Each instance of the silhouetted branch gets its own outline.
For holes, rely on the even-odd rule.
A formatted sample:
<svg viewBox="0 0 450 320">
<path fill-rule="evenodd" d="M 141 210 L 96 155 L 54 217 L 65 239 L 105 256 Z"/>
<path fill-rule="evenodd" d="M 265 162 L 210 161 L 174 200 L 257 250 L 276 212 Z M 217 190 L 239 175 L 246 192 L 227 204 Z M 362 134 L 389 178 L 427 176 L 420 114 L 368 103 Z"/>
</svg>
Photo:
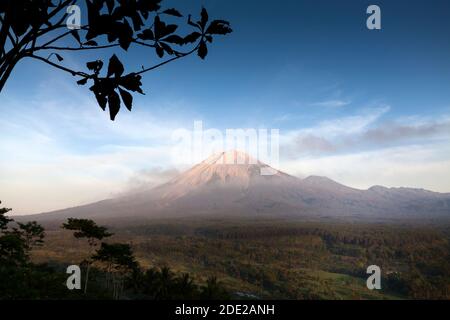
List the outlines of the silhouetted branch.
<svg viewBox="0 0 450 320">
<path fill-rule="evenodd" d="M 69 73 L 73 75 L 74 76 L 81 76 L 86 78 L 90 78 L 91 77 L 90 75 L 83 72 L 76 71 L 63 66 L 57 64 L 49 60 L 39 56 L 32 54 L 27 55 L 27 57 L 28 57 L 39 60 L 48 64 L 56 68 Z"/>
<path fill-rule="evenodd" d="M 199 21 L 195 22 L 188 16 L 187 25 L 193 27 L 193 31 L 184 37 L 175 33 L 180 25 L 166 22 L 166 17 L 184 18 L 182 14 L 174 8 L 163 10 L 159 1 L 85 0 L 88 24 L 74 30 L 60 30 L 67 27 L 65 21 L 68 17 L 67 6 L 77 4 L 77 0 L 61 0 L 54 8 L 51 0 L 43 0 L 30 2 L 10 1 L 5 5 L 0 1 L 0 92 L 17 64 L 24 57 L 35 59 L 72 75 L 82 77 L 76 84 L 85 85 L 89 79 L 94 83 L 89 89 L 94 93 L 100 107 L 104 110 L 108 105 L 112 120 L 119 110 L 122 102 L 131 111 L 133 99 L 131 92 L 143 93 L 140 75 L 196 52 L 202 60 L 209 54 L 207 44 L 213 42 L 213 36 L 224 35 L 232 32 L 228 22 L 223 20 L 210 20 L 206 9 L 202 8 Z M 126 52 L 131 45 L 151 48 L 158 57 L 165 60 L 152 66 L 133 73 L 124 73 L 125 67 L 115 54 L 110 58 L 107 73 L 104 77 L 99 76 L 105 61 L 99 60 L 89 62 L 85 65 L 92 73 L 74 70 L 50 60 L 53 55 L 60 63 L 65 58 L 59 53 L 67 51 L 89 51 L 120 47 Z M 66 39 L 71 36 L 77 45 L 56 44 L 59 40 Z M 49 50 L 53 51 L 47 59 L 35 53 Z M 182 52 L 180 47 L 193 46 L 191 50 Z M 45 43 L 40 44 L 45 35 Z"/>
</svg>

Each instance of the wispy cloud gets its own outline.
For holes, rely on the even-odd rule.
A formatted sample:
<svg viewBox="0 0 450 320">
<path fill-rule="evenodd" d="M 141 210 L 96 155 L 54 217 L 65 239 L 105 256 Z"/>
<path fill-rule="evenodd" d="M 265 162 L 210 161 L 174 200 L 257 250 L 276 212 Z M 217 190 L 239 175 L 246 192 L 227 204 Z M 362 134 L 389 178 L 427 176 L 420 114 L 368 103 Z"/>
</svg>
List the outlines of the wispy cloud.
<svg viewBox="0 0 450 320">
<path fill-rule="evenodd" d="M 374 185 L 383 185 L 389 187 L 413 187 L 426 189 L 439 192 L 450 192 L 450 145 L 449 141 L 421 145 L 399 146 L 367 151 L 361 151 L 343 154 L 331 154 L 312 157 L 302 157 L 294 159 L 284 159 L 281 164 L 282 168 L 291 174 L 301 177 L 312 175 L 326 176 L 346 185 L 362 189 L 366 189 Z"/>
<path fill-rule="evenodd" d="M 320 107 L 325 107 L 336 108 L 345 106 L 351 104 L 351 101 L 345 100 L 341 100 L 338 99 L 334 100 L 329 100 L 312 103 L 311 106 Z"/>
<path fill-rule="evenodd" d="M 122 112 L 116 122 L 109 121 L 108 116 L 98 108 L 91 97 L 81 93 L 70 84 L 61 83 L 44 86 L 37 97 L 28 97 L 26 103 L 20 98 L 16 102 L 11 99 L 3 99 L 4 116 L 0 122 L 0 154 L 0 193 L 4 204 L 15 209 L 15 213 L 34 213 L 78 205 L 110 197 L 127 191 L 150 187 L 164 182 L 177 174 L 171 161 L 171 152 L 173 147 L 172 134 L 175 129 L 188 126 L 196 119 L 180 116 L 158 116 L 144 108 Z M 448 179 L 448 155 L 437 149 L 450 142 L 449 133 L 450 117 L 431 118 L 415 117 L 393 119 L 386 121 L 384 117 L 391 110 L 389 106 L 381 105 L 377 107 L 362 109 L 352 114 L 349 110 L 345 116 L 318 120 L 307 127 L 287 131 L 281 130 L 281 148 L 282 168 L 293 173 L 326 175 L 354 186 L 365 186 L 365 182 L 393 185 L 404 184 L 423 186 L 438 190 L 450 190 L 444 179 Z M 415 152 L 410 153 L 409 172 L 401 170 L 411 147 Z M 47 87 L 66 93 L 64 97 L 55 97 Z M 288 112 L 277 120 L 281 122 L 292 118 Z M 435 185 L 427 176 L 427 172 L 436 178 Z M 414 184 L 408 176 L 417 178 Z M 426 157 L 420 150 L 427 149 Z M 391 170 L 400 170 L 398 175 Z M 428 160 L 434 154 L 436 158 Z"/>
<path fill-rule="evenodd" d="M 295 158 L 309 156 L 319 156 L 340 153 L 353 153 L 368 150 L 387 148 L 395 146 L 425 144 L 437 141 L 450 141 L 450 116 L 441 116 L 437 118 L 410 117 L 383 121 L 381 117 L 389 111 L 389 106 L 366 110 L 363 114 L 332 119 L 323 121 L 312 127 L 299 130 L 295 130 L 285 133 L 282 140 L 282 146 L 283 154 L 290 158 Z"/>
</svg>

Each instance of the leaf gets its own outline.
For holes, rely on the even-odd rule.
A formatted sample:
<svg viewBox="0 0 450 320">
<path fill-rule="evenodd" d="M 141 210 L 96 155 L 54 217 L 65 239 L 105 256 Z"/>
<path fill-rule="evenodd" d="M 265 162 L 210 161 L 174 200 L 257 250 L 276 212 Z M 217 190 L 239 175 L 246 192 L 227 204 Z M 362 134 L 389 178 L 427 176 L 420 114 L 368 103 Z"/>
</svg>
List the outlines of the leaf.
<svg viewBox="0 0 450 320">
<path fill-rule="evenodd" d="M 117 78 L 118 78 L 122 75 L 124 71 L 124 67 L 122 63 L 120 61 L 115 54 L 110 58 L 109 63 L 107 77 L 111 77 L 111 75 L 113 75 Z"/>
<path fill-rule="evenodd" d="M 174 32 L 175 32 L 178 27 L 177 25 L 173 24 L 168 25 L 159 18 L 159 16 L 156 16 L 154 20 L 154 29 L 155 39 L 159 40 L 160 39 Z"/>
<path fill-rule="evenodd" d="M 108 12 L 111 14 L 114 8 L 115 4 L 115 0 L 106 0 L 107 8 L 108 8 Z"/>
<path fill-rule="evenodd" d="M 132 108 L 133 96 L 128 92 L 120 88 L 119 87 L 119 91 L 122 99 L 126 107 L 130 112 Z"/>
<path fill-rule="evenodd" d="M 71 34 L 76 40 L 79 44 L 81 44 L 81 40 L 79 34 L 77 30 L 73 30 L 72 29 Z"/>
<path fill-rule="evenodd" d="M 198 55 L 201 59 L 205 59 L 208 53 L 208 49 L 206 44 L 205 41 L 202 40 L 199 45 L 198 54 Z"/>
<path fill-rule="evenodd" d="M 206 31 L 206 33 L 211 34 L 217 34 L 224 35 L 232 32 L 232 30 L 229 26 L 229 22 L 222 20 L 213 20 L 209 26 Z"/>
<path fill-rule="evenodd" d="M 169 24 L 171 25 L 167 25 L 162 35 L 161 36 L 161 37 L 171 34 L 177 30 L 178 26 L 174 24 Z"/>
<path fill-rule="evenodd" d="M 110 115 L 110 119 L 113 121 L 114 121 L 116 116 L 118 113 L 120 109 L 120 99 L 118 94 L 114 91 L 108 95 L 108 103 Z"/>
<path fill-rule="evenodd" d="M 142 77 L 139 75 L 134 74 L 136 73 L 132 73 L 125 76 L 120 79 L 119 84 L 120 85 L 126 89 L 134 92 L 138 92 L 142 94 L 144 94 L 141 88 L 140 87 L 142 86 L 141 79 Z"/>
<path fill-rule="evenodd" d="M 184 43 L 186 44 L 190 43 L 194 43 L 201 35 L 199 32 L 194 32 L 188 35 L 184 38 Z"/>
<path fill-rule="evenodd" d="M 175 44 L 182 45 L 185 43 L 185 39 L 177 35 L 171 35 L 165 38 L 160 40 L 162 41 Z"/>
<path fill-rule="evenodd" d="M 199 23 L 202 28 L 202 30 L 205 28 L 209 18 L 207 11 L 203 6 L 201 13 L 201 19 Z"/>
<path fill-rule="evenodd" d="M 155 50 L 157 54 L 160 58 L 163 58 L 164 54 L 164 50 L 163 47 L 162 47 L 158 44 L 156 44 L 155 49 Z"/>
<path fill-rule="evenodd" d="M 56 53 L 55 54 L 55 55 L 60 63 L 62 60 L 63 62 L 64 58 L 62 56 Z"/>
<path fill-rule="evenodd" d="M 86 64 L 88 69 L 94 71 L 96 73 L 97 73 L 101 70 L 103 66 L 103 62 L 101 60 L 97 60 L 95 61 L 89 62 Z"/>
<path fill-rule="evenodd" d="M 119 44 L 121 48 L 127 51 L 133 39 L 133 30 L 127 21 L 126 19 L 119 29 L 118 35 L 119 39 Z"/>
<path fill-rule="evenodd" d="M 85 85 L 87 83 L 88 79 L 89 78 L 84 78 L 78 81 L 77 82 L 78 85 Z"/>
<path fill-rule="evenodd" d="M 98 46 L 98 43 L 97 42 L 93 40 L 90 40 L 88 41 L 82 45 L 91 46 Z"/>
<path fill-rule="evenodd" d="M 159 3 L 162 1 L 160 0 L 137 0 L 137 6 L 138 10 L 140 10 L 141 14 L 147 19 L 149 11 L 150 12 L 158 11 L 161 7 Z"/>
<path fill-rule="evenodd" d="M 173 8 L 169 9 L 168 9 L 162 12 L 162 13 L 178 17 L 183 17 L 183 16 L 180 12 Z"/>
<path fill-rule="evenodd" d="M 137 12 L 134 12 L 131 18 L 133 23 L 133 27 L 135 31 L 140 31 L 142 26 L 144 26 L 144 22 L 143 22 L 141 17 L 140 16 Z"/>
<path fill-rule="evenodd" d="M 147 29 L 142 32 L 143 33 L 138 34 L 138 38 L 142 39 L 143 40 L 154 40 L 154 35 L 152 30 L 151 29 Z"/>
<path fill-rule="evenodd" d="M 105 96 L 97 92 L 94 92 L 96 99 L 99 105 L 103 111 L 105 111 L 107 103 L 107 100 Z"/>
<path fill-rule="evenodd" d="M 170 55 L 172 55 L 174 52 L 172 48 L 168 45 L 164 43 L 160 42 L 162 43 L 159 43 L 160 45 L 164 50 L 165 51 Z"/>
</svg>

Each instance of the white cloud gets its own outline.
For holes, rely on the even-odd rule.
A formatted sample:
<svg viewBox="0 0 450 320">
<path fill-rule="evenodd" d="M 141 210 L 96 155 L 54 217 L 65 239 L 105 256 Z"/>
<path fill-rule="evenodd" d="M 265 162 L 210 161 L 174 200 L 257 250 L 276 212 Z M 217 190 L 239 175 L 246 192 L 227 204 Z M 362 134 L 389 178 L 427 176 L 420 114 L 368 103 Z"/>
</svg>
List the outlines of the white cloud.
<svg viewBox="0 0 450 320">
<path fill-rule="evenodd" d="M 190 126 L 194 119 L 184 119 L 180 116 L 158 117 L 142 108 L 129 112 L 125 110 L 121 111 L 115 123 L 108 120 L 108 114 L 100 110 L 90 97 L 81 93 L 62 81 L 56 89 L 54 84 L 44 87 L 39 96 L 29 100 L 28 105 L 19 105 L 10 99 L 3 103 L 4 116 L 0 123 L 0 154 L 0 195 L 4 205 L 13 208 L 15 214 L 33 213 L 64 208 L 103 199 L 132 188 L 164 182 L 175 174 L 171 160 L 172 141 L 171 136 L 175 129 Z M 287 158 L 282 152 L 282 169 L 295 174 L 307 175 L 312 174 L 325 175 L 349 185 L 364 188 L 373 184 L 418 186 L 440 191 L 450 191 L 449 176 L 449 143 L 383 148 L 370 151 L 348 150 L 347 154 L 336 154 L 338 142 L 347 143 L 351 139 L 372 132 L 372 136 L 384 138 L 383 134 L 393 132 L 399 134 L 399 130 L 377 132 L 377 124 L 390 109 L 387 105 L 376 108 L 362 110 L 354 115 L 321 121 L 307 128 L 282 133 L 280 144 L 294 153 Z M 417 117 L 399 120 L 401 124 L 405 122 L 426 126 L 416 132 L 421 132 L 436 120 Z M 49 99 L 53 95 L 45 90 L 51 88 L 68 94 L 60 99 Z M 299 152 L 299 146 L 304 149 L 318 151 L 317 155 Z"/>
<path fill-rule="evenodd" d="M 74 90 L 73 85 L 66 89 L 65 81 L 51 86 L 53 90 L 65 92 L 65 96 L 58 99 L 43 89 L 39 95 L 20 105 L 11 99 L 6 99 L 2 105 L 5 109 L 4 116 L 0 122 L 0 154 L 0 193 L 3 204 L 14 209 L 13 214 L 25 214 L 64 208 L 103 199 L 124 191 L 131 177 L 141 168 L 170 167 L 168 156 L 171 149 L 171 135 L 173 130 L 181 126 L 174 117 L 170 119 L 157 118 L 143 108 L 132 111 L 122 110 L 116 122 L 111 122 L 107 113 L 103 112 L 91 98 Z"/>
<path fill-rule="evenodd" d="M 350 104 L 351 102 L 352 101 L 342 100 L 325 100 L 327 101 L 315 102 L 317 103 L 312 103 L 311 106 L 323 107 L 327 107 L 336 108 L 345 106 Z"/>
<path fill-rule="evenodd" d="M 450 192 L 450 144 L 446 142 L 426 146 L 420 145 L 398 147 L 350 154 L 302 158 L 282 162 L 281 166 L 290 173 L 302 177 L 313 175 L 326 176 L 348 186 L 364 189 L 374 185 L 383 185 L 389 187 L 417 187 L 442 192 Z"/>
</svg>

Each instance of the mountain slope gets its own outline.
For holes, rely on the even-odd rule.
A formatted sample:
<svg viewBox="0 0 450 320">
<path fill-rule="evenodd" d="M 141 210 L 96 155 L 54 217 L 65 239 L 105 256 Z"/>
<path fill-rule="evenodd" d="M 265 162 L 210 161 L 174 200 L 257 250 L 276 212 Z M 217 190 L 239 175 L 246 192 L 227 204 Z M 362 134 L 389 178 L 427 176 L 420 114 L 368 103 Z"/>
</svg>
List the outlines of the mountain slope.
<svg viewBox="0 0 450 320">
<path fill-rule="evenodd" d="M 269 166 L 254 159 L 242 152 L 230 151 L 214 155 L 167 183 L 148 191 L 136 192 L 128 195 L 83 206 L 43 214 L 32 217 L 39 219 L 64 219 L 68 217 L 83 217 L 100 218 L 155 217 L 205 215 L 268 215 L 281 216 L 285 215 L 296 216 L 358 217 L 364 219 L 397 218 L 401 219 L 412 218 L 429 218 L 450 217 L 450 194 L 442 194 L 419 189 L 374 187 L 367 190 L 360 190 L 345 186 L 325 177 L 312 176 L 302 180 L 274 169 Z M 270 169 L 276 174 L 270 175 L 260 175 Z"/>
</svg>

